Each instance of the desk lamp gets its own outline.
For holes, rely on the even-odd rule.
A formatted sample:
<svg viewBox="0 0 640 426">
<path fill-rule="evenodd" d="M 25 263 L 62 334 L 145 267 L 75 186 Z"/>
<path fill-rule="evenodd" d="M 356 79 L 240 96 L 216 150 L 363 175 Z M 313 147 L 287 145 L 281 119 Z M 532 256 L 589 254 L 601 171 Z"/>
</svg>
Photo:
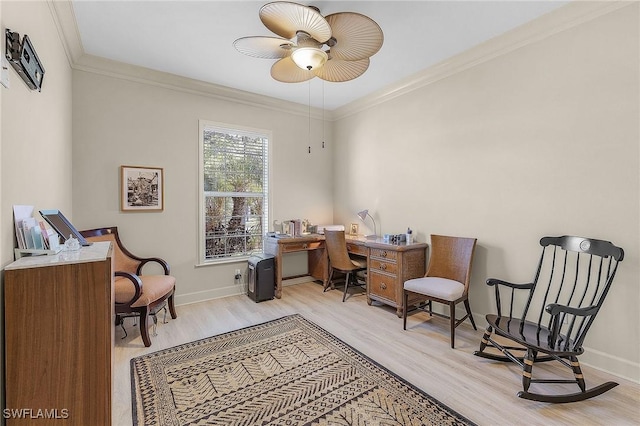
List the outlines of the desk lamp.
<svg viewBox="0 0 640 426">
<path fill-rule="evenodd" d="M 372 235 L 367 235 L 366 238 L 369 239 L 376 239 L 377 237 L 376 223 L 372 216 L 368 213 L 368 209 L 366 209 L 359 212 L 358 213 L 359 218 L 364 222 L 367 216 L 368 216 L 372 219 L 374 227 L 374 234 Z"/>
</svg>

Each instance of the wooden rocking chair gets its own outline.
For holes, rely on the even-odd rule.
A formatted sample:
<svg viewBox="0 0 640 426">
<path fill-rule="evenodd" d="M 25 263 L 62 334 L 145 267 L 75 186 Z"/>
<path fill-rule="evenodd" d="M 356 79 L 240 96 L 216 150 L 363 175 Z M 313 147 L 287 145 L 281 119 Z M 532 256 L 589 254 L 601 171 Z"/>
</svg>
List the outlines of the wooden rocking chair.
<svg viewBox="0 0 640 426">
<path fill-rule="evenodd" d="M 525 399 L 553 403 L 562 403 L 580 401 L 599 395 L 618 385 L 614 382 L 607 382 L 588 390 L 577 357 L 584 352 L 583 343 L 588 331 L 601 307 L 614 279 L 619 262 L 623 260 L 624 250 L 607 241 L 569 236 L 556 237 L 545 237 L 540 240 L 542 251 L 533 282 L 523 284 L 516 284 L 493 278 L 487 279 L 487 285 L 495 287 L 497 310 L 497 315 L 486 315 L 488 326 L 480 344 L 480 350 L 473 355 L 500 361 L 511 361 L 521 366 L 523 389 L 516 395 Z M 555 361 L 572 370 L 574 379 L 533 379 L 532 374 L 534 362 Z M 529 389 L 532 383 L 551 384 L 577 384 L 581 392 L 566 394 L 531 393 Z M 492 337 L 493 333 L 521 346 L 511 346 L 498 342 Z M 503 316 L 501 302 L 506 302 L 510 312 Z M 511 289 L 504 294 L 499 293 L 502 286 Z M 525 298 L 517 297 L 523 291 Z M 488 353 L 487 348 L 495 348 Z M 497 355 L 495 349 L 502 353 Z"/>
</svg>

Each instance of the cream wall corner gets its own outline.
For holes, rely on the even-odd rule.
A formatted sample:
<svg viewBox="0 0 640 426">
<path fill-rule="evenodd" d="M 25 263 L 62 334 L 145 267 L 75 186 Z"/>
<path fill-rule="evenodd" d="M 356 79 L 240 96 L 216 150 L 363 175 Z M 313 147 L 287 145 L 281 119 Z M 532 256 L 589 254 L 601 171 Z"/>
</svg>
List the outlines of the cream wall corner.
<svg viewBox="0 0 640 426">
<path fill-rule="evenodd" d="M 2 41 L 4 47 L 4 30 L 8 28 L 23 35 L 28 35 L 45 69 L 42 92 L 30 90 L 14 70 L 9 69 L 10 89 L 0 87 L 2 91 L 2 170 L 2 240 L 2 266 L 13 260 L 14 239 L 12 206 L 16 204 L 34 205 L 36 210 L 44 208 L 59 208 L 72 218 L 72 197 L 71 188 L 72 176 L 71 155 L 72 141 L 71 80 L 72 74 L 62 41 L 59 36 L 56 20 L 48 2 L 38 1 L 34 2 L 2 2 Z"/>
<path fill-rule="evenodd" d="M 322 126 L 317 112 L 313 113 L 310 144 L 308 107 L 255 97 L 248 100 L 229 97 L 229 91 L 166 74 L 84 56 L 74 73 L 73 86 L 74 138 L 73 153 L 74 175 L 74 224 L 81 229 L 118 225 L 124 243 L 132 252 L 142 256 L 160 256 L 168 261 L 177 280 L 176 301 L 180 304 L 244 293 L 246 282 L 241 285 L 234 284 L 234 270 L 240 268 L 246 280 L 247 261 L 197 267 L 198 217 L 198 125 L 200 119 L 272 132 L 270 191 L 273 221 L 305 217 L 315 223 L 332 223 L 333 217 L 331 143 L 322 148 Z M 119 210 L 119 169 L 121 165 L 160 167 L 164 169 L 165 187 L 165 207 L 163 212 L 147 213 L 124 213 Z M 306 259 L 294 256 L 287 263 L 291 275 L 306 273 Z M 311 142 L 312 152 L 307 152 Z"/>
<path fill-rule="evenodd" d="M 479 320 L 495 309 L 492 292 L 484 283 L 487 277 L 499 277 L 517 282 L 532 279 L 539 250 L 538 240 L 544 235 L 581 235 L 610 240 L 625 249 L 626 256 L 607 300 L 585 343 L 587 350 L 583 362 L 640 382 L 640 288 L 639 283 L 640 269 L 640 134 L 639 3 L 626 3 L 593 15 L 594 4 L 571 4 L 572 10 L 589 9 L 591 14 L 572 25 L 565 25 L 482 59 L 473 49 L 450 61 L 459 68 L 441 66 L 435 79 L 426 72 L 425 82 L 382 100 L 369 99 L 360 109 L 340 114 L 334 125 L 334 181 L 359 183 L 335 187 L 334 198 L 336 223 L 358 222 L 356 212 L 366 207 L 377 221 L 379 233 L 402 233 L 409 227 L 416 230 L 418 241 L 428 241 L 431 233 L 479 238 L 470 293 L 471 308 Z M 518 40 L 521 34 L 516 30 L 488 43 L 503 43 L 511 37 Z M 549 29 L 545 20 L 554 20 L 554 13 L 531 24 Z"/>
<path fill-rule="evenodd" d="M 0 86 L 0 224 L 0 264 L 2 268 L 13 261 L 14 233 L 12 206 L 16 204 L 34 205 L 36 209 L 47 208 L 60 208 L 71 217 L 72 213 L 71 124 L 71 70 L 62 41 L 59 36 L 55 17 L 48 2 L 40 1 L 35 2 L 0 1 L 0 25 L 2 33 L 1 46 L 5 47 L 5 28 L 28 35 L 46 71 L 41 92 L 31 91 L 13 69 L 9 69 L 9 89 Z M 4 328 L 4 308 L 0 304 L 0 329 Z M 4 344 L 0 341 L 0 363 L 4 365 Z M 0 399 L 4 400 L 4 385 L 0 390 Z M 0 372 L 0 382 L 4 382 L 3 378 Z"/>
</svg>

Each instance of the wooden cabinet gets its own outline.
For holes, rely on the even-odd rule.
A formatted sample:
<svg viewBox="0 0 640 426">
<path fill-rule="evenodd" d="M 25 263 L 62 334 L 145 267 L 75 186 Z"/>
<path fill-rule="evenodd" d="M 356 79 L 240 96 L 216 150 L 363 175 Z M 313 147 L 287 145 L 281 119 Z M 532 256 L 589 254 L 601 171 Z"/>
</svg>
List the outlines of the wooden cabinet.
<svg viewBox="0 0 640 426">
<path fill-rule="evenodd" d="M 424 276 L 426 272 L 426 252 L 427 244 L 419 243 L 395 245 L 380 243 L 366 243 L 369 248 L 367 290 L 367 300 L 370 305 L 374 300 L 395 307 L 398 317 L 403 316 L 403 284 L 407 280 Z"/>
<path fill-rule="evenodd" d="M 111 425 L 112 378 L 114 337 L 113 268 L 110 242 L 99 242 L 75 252 L 64 252 L 51 256 L 24 257 L 7 266 L 4 271 L 5 351 L 5 386 L 6 408 L 3 412 L 7 425 L 57 424 L 72 425 Z"/>
</svg>

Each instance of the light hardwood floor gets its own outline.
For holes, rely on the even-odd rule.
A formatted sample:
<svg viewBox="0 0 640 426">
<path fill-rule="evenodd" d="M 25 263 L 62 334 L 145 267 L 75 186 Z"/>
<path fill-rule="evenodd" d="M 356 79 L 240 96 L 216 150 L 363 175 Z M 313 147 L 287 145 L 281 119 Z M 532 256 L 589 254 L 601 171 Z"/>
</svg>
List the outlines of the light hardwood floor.
<svg viewBox="0 0 640 426">
<path fill-rule="evenodd" d="M 448 321 L 421 313 L 409 317 L 406 331 L 402 331 L 402 320 L 395 315 L 395 309 L 378 305 L 368 306 L 364 294 L 357 294 L 341 302 L 342 293 L 338 290 L 323 293 L 321 285 L 311 282 L 283 287 L 283 298 L 257 303 L 242 295 L 177 307 L 178 318 L 163 325 L 159 314 L 158 335 L 152 338 L 152 347 L 143 347 L 139 332 L 127 322 L 128 337 L 124 339 L 121 328 L 116 329 L 115 372 L 114 425 L 132 425 L 131 401 L 130 359 L 144 354 L 296 313 L 300 314 L 479 425 L 640 425 L 640 385 L 607 374 L 583 365 L 583 371 L 589 388 L 611 379 L 621 385 L 596 398 L 578 403 L 552 405 L 523 400 L 515 395 L 521 388 L 520 369 L 512 363 L 499 363 L 473 356 L 482 335 L 483 327 L 475 332 L 467 322 L 457 328 L 455 349 L 450 349 Z M 534 373 L 550 368 L 545 366 Z"/>
</svg>

